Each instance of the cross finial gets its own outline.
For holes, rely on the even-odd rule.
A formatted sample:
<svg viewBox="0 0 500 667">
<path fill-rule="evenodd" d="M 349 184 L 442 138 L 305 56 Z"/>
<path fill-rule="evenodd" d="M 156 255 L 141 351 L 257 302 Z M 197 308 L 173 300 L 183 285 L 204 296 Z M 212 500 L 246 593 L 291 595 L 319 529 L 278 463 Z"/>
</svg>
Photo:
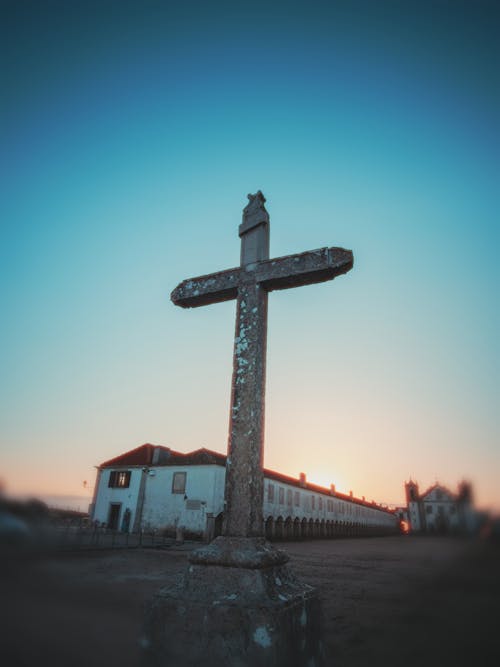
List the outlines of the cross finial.
<svg viewBox="0 0 500 667">
<path fill-rule="evenodd" d="M 264 205 L 266 200 L 262 192 L 260 190 L 255 194 L 249 194 L 247 195 L 249 202 L 243 210 L 243 221 L 239 228 L 239 235 L 241 236 L 260 224 L 267 225 L 269 224 L 269 215 Z"/>
<path fill-rule="evenodd" d="M 249 203 L 243 210 L 243 219 L 242 223 L 239 227 L 239 235 L 241 238 L 241 253 L 240 262 L 242 266 L 265 260 L 269 258 L 269 215 L 264 205 L 266 199 L 260 190 L 255 194 L 248 194 Z"/>
</svg>

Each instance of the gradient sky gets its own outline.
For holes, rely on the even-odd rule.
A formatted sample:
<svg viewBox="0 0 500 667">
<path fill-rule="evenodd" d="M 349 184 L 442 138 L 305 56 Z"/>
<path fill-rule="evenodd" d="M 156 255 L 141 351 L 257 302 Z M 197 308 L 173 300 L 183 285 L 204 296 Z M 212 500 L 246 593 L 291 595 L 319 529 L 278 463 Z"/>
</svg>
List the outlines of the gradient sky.
<svg viewBox="0 0 500 667">
<path fill-rule="evenodd" d="M 309 479 L 382 502 L 402 503 L 404 482 L 410 475 L 425 488 L 438 480 L 454 489 L 463 476 L 473 481 L 479 506 L 500 509 L 499 345 L 499 59 L 496 1 L 242 3 L 194 2 L 5 2 L 1 4 L 0 218 L 1 222 L 0 471 L 9 492 L 81 494 L 83 479 L 93 486 L 96 464 L 148 441 L 186 452 L 203 446 L 226 452 L 235 302 L 187 311 L 172 306 L 168 295 L 180 280 L 239 265 L 238 228 L 247 193 L 263 189 L 271 219 L 272 257 L 336 244 L 354 250 L 355 269 L 332 282 L 271 294 L 269 316 L 265 466 L 295 476 L 304 471 Z"/>
</svg>

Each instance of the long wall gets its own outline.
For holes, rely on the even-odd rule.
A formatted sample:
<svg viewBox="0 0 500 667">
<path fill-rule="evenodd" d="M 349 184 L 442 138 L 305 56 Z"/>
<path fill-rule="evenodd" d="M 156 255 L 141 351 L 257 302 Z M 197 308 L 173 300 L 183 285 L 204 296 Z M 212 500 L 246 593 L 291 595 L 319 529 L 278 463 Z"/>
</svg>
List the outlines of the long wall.
<svg viewBox="0 0 500 667">
<path fill-rule="evenodd" d="M 352 498 L 318 487 L 311 488 L 306 485 L 302 486 L 293 480 L 288 482 L 273 476 L 273 478 L 266 478 L 264 490 L 264 512 L 266 535 L 269 539 L 297 539 L 321 537 L 387 534 L 398 532 L 398 519 L 393 513 L 357 498 Z"/>
<path fill-rule="evenodd" d="M 127 508 L 132 512 L 129 530 L 152 529 L 173 531 L 179 527 L 190 533 L 212 537 L 220 531 L 223 510 L 224 494 L 225 466 L 219 464 L 201 465 L 158 465 L 145 469 L 133 466 L 102 469 L 100 477 L 93 519 L 107 524 L 110 514 L 110 503 L 121 504 L 117 527 L 121 528 L 123 514 Z M 394 513 L 373 504 L 306 483 L 304 479 L 298 480 L 265 470 L 263 515 L 267 538 L 272 539 L 295 539 L 358 535 L 388 534 L 397 532 L 398 520 Z M 108 484 L 111 471 L 131 471 L 129 488 L 109 488 Z M 178 472 L 184 482 L 184 488 L 174 488 L 174 477 Z"/>
</svg>

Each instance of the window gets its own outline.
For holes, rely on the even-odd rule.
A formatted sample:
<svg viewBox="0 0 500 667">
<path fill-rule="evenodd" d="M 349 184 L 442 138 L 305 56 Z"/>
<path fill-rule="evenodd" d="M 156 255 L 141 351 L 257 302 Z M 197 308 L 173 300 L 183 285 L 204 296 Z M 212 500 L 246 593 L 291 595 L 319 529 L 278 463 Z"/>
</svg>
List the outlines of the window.
<svg viewBox="0 0 500 667">
<path fill-rule="evenodd" d="M 111 471 L 108 483 L 108 487 L 113 488 L 128 488 L 130 484 L 131 471 Z"/>
<path fill-rule="evenodd" d="M 318 501 L 319 509 L 320 510 L 324 509 L 323 508 L 323 501 L 322 497 L 319 497 Z"/>
<path fill-rule="evenodd" d="M 269 503 L 273 503 L 274 501 L 274 485 L 269 483 L 268 486 L 268 501 Z"/>
<path fill-rule="evenodd" d="M 300 493 L 299 491 L 295 491 L 294 494 L 294 505 L 297 507 L 301 506 L 300 505 Z"/>
<path fill-rule="evenodd" d="M 177 494 L 185 494 L 187 472 L 176 472 L 173 474 L 172 487 L 172 493 Z"/>
<path fill-rule="evenodd" d="M 433 513 L 433 509 L 432 505 L 427 505 L 426 509 L 426 513 L 428 514 L 432 514 Z"/>
<path fill-rule="evenodd" d="M 292 491 L 293 490 L 289 489 L 287 491 L 287 506 L 291 507 L 292 505 Z"/>
<path fill-rule="evenodd" d="M 282 505 L 284 504 L 284 489 L 285 488 L 281 487 L 279 489 L 279 504 Z"/>
<path fill-rule="evenodd" d="M 311 506 L 314 511 L 315 508 L 315 496 L 312 496 L 311 499 Z"/>
</svg>

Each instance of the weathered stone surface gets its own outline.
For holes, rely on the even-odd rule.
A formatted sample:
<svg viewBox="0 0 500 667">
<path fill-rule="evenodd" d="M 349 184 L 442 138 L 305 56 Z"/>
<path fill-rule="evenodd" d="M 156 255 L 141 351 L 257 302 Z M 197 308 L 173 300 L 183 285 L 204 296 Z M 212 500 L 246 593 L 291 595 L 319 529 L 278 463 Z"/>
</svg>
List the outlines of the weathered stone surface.
<svg viewBox="0 0 500 667">
<path fill-rule="evenodd" d="M 260 536 L 264 535 L 263 522 L 263 459 L 265 404 L 266 343 L 268 294 L 243 270 L 239 288 L 234 349 L 228 453 L 226 466 L 225 503 L 223 534 L 231 536 Z"/>
<path fill-rule="evenodd" d="M 209 544 L 198 549 L 191 554 L 189 559 L 192 564 L 216 565 L 254 569 L 267 568 L 285 564 L 289 560 L 289 556 L 284 552 L 275 548 L 263 538 L 240 538 L 219 536 Z"/>
<path fill-rule="evenodd" d="M 277 258 L 259 263 L 255 270 L 255 279 L 266 291 L 280 290 L 328 281 L 351 270 L 353 266 L 353 256 L 351 251 L 335 247 L 325 248 L 315 250 L 293 255 Z"/>
<path fill-rule="evenodd" d="M 236 268 L 219 272 L 186 280 L 180 283 L 172 292 L 170 297 L 173 303 L 184 308 L 189 308 L 202 306 L 234 299 L 237 298 L 240 269 Z"/>
<path fill-rule="evenodd" d="M 286 289 L 330 280 L 351 270 L 353 266 L 353 256 L 351 251 L 335 247 L 326 247 L 306 252 L 246 264 L 245 269 L 255 282 L 267 291 Z M 232 269 L 182 281 L 171 293 L 171 299 L 174 304 L 185 308 L 202 306 L 237 298 L 239 285 L 242 278 L 242 269 L 237 267 Z"/>
<path fill-rule="evenodd" d="M 146 616 L 143 642 L 147 664 L 152 666 L 205 667 L 318 667 L 324 663 L 321 636 L 321 615 L 319 602 L 312 588 L 298 581 L 287 566 L 256 568 L 202 565 L 191 565 L 183 579 L 173 588 L 164 588 L 155 596 Z"/>
</svg>

